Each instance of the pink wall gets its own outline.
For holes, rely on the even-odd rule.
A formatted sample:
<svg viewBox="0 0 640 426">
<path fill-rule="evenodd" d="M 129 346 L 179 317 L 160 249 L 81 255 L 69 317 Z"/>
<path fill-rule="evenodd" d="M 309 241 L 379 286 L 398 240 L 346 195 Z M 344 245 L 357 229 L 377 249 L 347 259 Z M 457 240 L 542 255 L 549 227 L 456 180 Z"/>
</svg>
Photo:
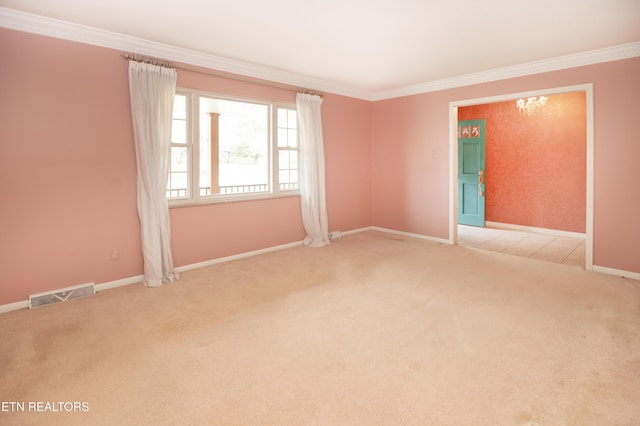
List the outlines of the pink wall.
<svg viewBox="0 0 640 426">
<path fill-rule="evenodd" d="M 301 240 L 304 236 L 298 197 L 287 198 L 174 208 L 170 209 L 174 263 L 178 265 L 186 265 Z M 192 88 L 218 93 L 259 98 L 295 104 L 295 93 L 287 90 L 244 82 L 191 71 L 179 70 L 177 87 Z M 256 210 L 262 214 L 256 215 Z"/>
<path fill-rule="evenodd" d="M 0 305 L 27 299 L 30 294 L 92 281 L 103 283 L 142 274 L 135 190 L 135 163 L 128 92 L 127 63 L 117 51 L 0 28 L 0 138 L 0 176 L 2 180 L 0 218 L 0 267 L 4 274 L 0 290 Z M 632 59 L 370 103 L 327 93 L 323 107 L 329 219 L 330 230 L 348 230 L 374 225 L 448 239 L 449 173 L 448 144 L 449 102 L 587 83 L 594 83 L 595 158 L 594 264 L 639 273 L 640 261 L 638 254 L 640 193 L 635 186 L 640 144 L 633 125 L 640 109 L 634 96 L 640 92 L 640 58 Z M 175 265 L 179 266 L 300 240 L 303 235 L 297 197 L 170 209 Z M 178 85 L 234 94 L 293 102 L 291 91 L 180 70 Z M 109 260 L 109 249 L 120 248 L 120 261 Z"/>
<path fill-rule="evenodd" d="M 514 101 L 509 101 L 458 108 L 458 120 L 486 119 L 486 203 L 485 216 L 487 221 L 584 233 L 586 220 L 586 94 L 582 92 L 549 95 L 546 107 L 536 114 L 527 116 L 520 114 Z"/>
<path fill-rule="evenodd" d="M 505 80 L 375 102 L 373 108 L 373 144 L 372 148 L 373 174 L 372 220 L 374 225 L 443 238 L 448 238 L 448 170 L 449 102 L 582 84 L 594 83 L 594 265 L 640 274 L 640 223 L 637 219 L 637 213 L 640 209 L 640 190 L 632 183 L 638 181 L 637 164 L 640 153 L 640 144 L 633 124 L 640 114 L 640 106 L 636 101 L 636 96 L 640 91 L 640 58 L 629 59 Z M 437 161 L 431 157 L 435 150 Z"/>
<path fill-rule="evenodd" d="M 0 94 L 0 174 L 2 207 L 0 211 L 0 259 L 3 278 L 0 288 L 0 304 L 27 299 L 29 294 L 93 281 L 102 282 L 140 275 L 141 261 L 135 186 L 135 162 L 128 94 L 126 67 L 118 52 L 8 30 L 0 29 Z M 120 248 L 120 261 L 110 261 L 111 247 Z"/>
<path fill-rule="evenodd" d="M 0 269 L 4 272 L 0 290 L 0 305 L 28 299 L 29 294 L 90 282 L 102 283 L 142 275 L 135 183 L 135 161 L 129 100 L 127 64 L 118 51 L 0 28 L 0 94 L 0 169 L 2 206 L 0 210 Z M 274 199 L 170 209 L 174 263 L 180 266 L 301 240 L 303 236 L 298 196 Z M 326 95 L 323 107 L 327 177 L 327 199 L 330 230 L 348 230 L 370 225 L 371 103 L 335 95 Z M 295 93 L 288 90 L 179 70 L 178 86 L 295 103 Z M 120 248 L 120 261 L 110 261 L 110 248 Z"/>
<path fill-rule="evenodd" d="M 371 119 L 371 103 L 338 95 L 326 94 L 322 105 L 323 135 L 325 148 L 327 205 L 330 231 L 346 231 L 371 226 Z"/>
<path fill-rule="evenodd" d="M 448 101 L 440 92 L 428 95 L 412 96 L 375 102 L 373 108 L 373 127 L 372 162 L 373 166 L 372 183 L 372 217 L 373 225 L 398 230 L 446 239 L 448 235 L 448 127 Z M 444 123 L 444 134 L 440 131 Z M 437 108 L 443 104 L 446 108 Z"/>
</svg>

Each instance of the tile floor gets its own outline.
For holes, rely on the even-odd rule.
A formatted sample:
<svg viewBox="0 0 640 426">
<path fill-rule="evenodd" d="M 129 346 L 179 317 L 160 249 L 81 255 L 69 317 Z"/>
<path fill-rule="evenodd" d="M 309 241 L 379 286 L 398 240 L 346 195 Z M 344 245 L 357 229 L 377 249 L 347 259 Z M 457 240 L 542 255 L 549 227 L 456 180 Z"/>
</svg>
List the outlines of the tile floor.
<svg viewBox="0 0 640 426">
<path fill-rule="evenodd" d="M 484 228 L 462 225 L 458 225 L 458 244 L 465 246 L 538 259 L 546 261 L 585 267 L 585 238 L 564 237 L 528 232 L 491 228 Z"/>
</svg>

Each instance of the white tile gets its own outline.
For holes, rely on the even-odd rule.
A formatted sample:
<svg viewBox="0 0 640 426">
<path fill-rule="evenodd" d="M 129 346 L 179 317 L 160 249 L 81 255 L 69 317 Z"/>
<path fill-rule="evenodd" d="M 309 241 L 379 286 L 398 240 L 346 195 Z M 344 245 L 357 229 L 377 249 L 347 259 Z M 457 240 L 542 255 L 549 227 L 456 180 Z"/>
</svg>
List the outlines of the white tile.
<svg viewBox="0 0 640 426">
<path fill-rule="evenodd" d="M 518 231 L 458 225 L 458 244 L 485 250 L 501 252 L 518 256 L 529 257 L 556 263 L 562 263 L 579 266 L 585 266 L 585 240 L 581 238 L 555 237 L 551 235 L 531 233 Z"/>
</svg>

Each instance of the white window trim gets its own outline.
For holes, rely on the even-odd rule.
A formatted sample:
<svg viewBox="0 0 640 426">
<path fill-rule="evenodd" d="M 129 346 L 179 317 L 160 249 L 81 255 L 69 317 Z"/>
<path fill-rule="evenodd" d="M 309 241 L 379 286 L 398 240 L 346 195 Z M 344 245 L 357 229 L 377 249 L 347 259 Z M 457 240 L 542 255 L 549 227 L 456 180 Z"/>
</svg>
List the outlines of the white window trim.
<svg viewBox="0 0 640 426">
<path fill-rule="evenodd" d="M 296 109 L 295 103 L 279 102 L 256 98 L 237 96 L 197 89 L 176 87 L 176 95 L 187 95 L 187 126 L 188 138 L 187 145 L 190 146 L 188 159 L 189 173 L 189 185 L 191 194 L 190 198 L 181 198 L 167 199 L 169 208 L 173 208 L 215 204 L 222 204 L 249 201 L 293 197 L 300 197 L 299 189 L 281 191 L 276 181 L 276 173 L 278 173 L 279 148 L 277 142 L 277 108 Z M 199 117 L 199 100 L 201 96 L 233 101 L 262 104 L 269 106 L 269 144 L 270 162 L 268 166 L 270 192 L 215 195 L 200 196 L 200 186 L 195 184 L 195 176 L 199 176 L 200 163 L 199 158 L 200 146 L 199 124 L 192 123 L 195 117 Z"/>
</svg>

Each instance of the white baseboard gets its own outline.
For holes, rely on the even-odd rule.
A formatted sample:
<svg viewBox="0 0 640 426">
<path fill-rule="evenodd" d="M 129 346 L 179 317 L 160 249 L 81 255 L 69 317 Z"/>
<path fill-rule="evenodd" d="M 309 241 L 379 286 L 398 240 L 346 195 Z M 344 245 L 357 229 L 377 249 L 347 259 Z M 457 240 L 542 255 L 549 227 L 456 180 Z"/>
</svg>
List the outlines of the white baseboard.
<svg viewBox="0 0 640 426">
<path fill-rule="evenodd" d="M 266 253 L 285 249 L 302 245 L 302 241 L 300 241 L 257 250 L 238 254 L 183 266 L 174 268 L 178 272 L 183 272 L 225 262 L 253 256 Z M 120 279 L 95 285 L 95 291 L 98 292 L 128 285 L 141 283 L 143 279 L 143 275 L 136 276 Z M 21 309 L 29 308 L 29 300 L 0 305 L 0 314 Z M 343 235 L 348 234 L 343 232 Z"/>
<path fill-rule="evenodd" d="M 341 233 L 343 236 L 356 234 L 359 233 L 368 231 L 374 229 L 374 227 L 370 226 L 367 227 L 359 228 L 347 231 L 341 231 Z"/>
<path fill-rule="evenodd" d="M 385 228 L 374 226 L 372 226 L 367 229 L 369 230 L 373 230 L 405 236 L 429 241 L 444 244 L 451 245 L 451 241 L 448 239 L 439 238 L 425 235 L 421 234 L 412 233 Z"/>
<path fill-rule="evenodd" d="M 98 292 L 128 285 L 139 283 L 143 281 L 143 275 L 136 276 L 107 282 L 101 284 L 97 284 L 95 287 L 96 292 Z"/>
<path fill-rule="evenodd" d="M 254 256 L 267 253 L 286 249 L 302 245 L 302 241 L 298 242 L 290 243 L 285 244 L 252 251 L 238 254 L 196 263 L 174 268 L 178 272 L 185 272 L 190 270 L 197 269 L 217 264 L 235 260 Z"/>
<path fill-rule="evenodd" d="M 607 274 L 626 278 L 630 278 L 636 280 L 640 280 L 640 273 L 636 273 L 617 269 L 605 267 L 594 265 L 592 271 Z"/>
<path fill-rule="evenodd" d="M 271 247 L 224 257 L 183 266 L 175 268 L 177 272 L 183 272 L 225 262 L 290 248 L 302 245 L 301 241 Z M 342 236 L 350 235 L 371 230 L 400 235 L 445 244 L 449 245 L 452 243 L 447 239 L 439 238 L 374 226 L 370 226 L 347 231 L 341 232 Z M 116 280 L 95 285 L 95 291 L 98 292 L 128 285 L 140 283 L 144 279 L 142 275 Z M 640 273 L 636 273 L 599 266 L 594 266 L 592 271 L 639 280 L 640 280 Z M 27 300 L 1 305 L 0 306 L 0 314 L 12 311 L 29 308 L 29 301 Z"/>
<path fill-rule="evenodd" d="M 302 241 L 295 242 L 271 247 L 238 254 L 196 263 L 182 266 L 174 268 L 178 272 L 184 272 L 217 264 L 266 253 L 294 247 L 302 245 Z M 133 284 L 141 283 L 143 279 L 143 275 L 130 277 L 102 283 L 95 285 L 95 291 L 99 292 L 115 288 Z M 29 301 L 27 300 L 1 305 L 0 306 L 0 314 L 12 311 L 29 308 Z M 341 232 L 342 235 L 349 235 L 366 231 L 372 229 L 385 230 L 381 228 L 369 227 Z M 395 232 L 390 230 L 388 232 Z"/>
<path fill-rule="evenodd" d="M 578 238 L 586 238 L 586 233 L 580 233 L 553 229 L 532 227 L 520 225 L 502 223 L 496 222 L 486 221 L 485 224 L 487 227 L 499 229 L 511 230 L 536 233 L 548 235 L 561 237 Z"/>
<path fill-rule="evenodd" d="M 21 301 L 2 305 L 0 305 L 0 314 L 12 311 L 23 309 L 28 309 L 29 307 L 29 302 L 30 301 L 26 300 L 25 301 Z"/>
</svg>

